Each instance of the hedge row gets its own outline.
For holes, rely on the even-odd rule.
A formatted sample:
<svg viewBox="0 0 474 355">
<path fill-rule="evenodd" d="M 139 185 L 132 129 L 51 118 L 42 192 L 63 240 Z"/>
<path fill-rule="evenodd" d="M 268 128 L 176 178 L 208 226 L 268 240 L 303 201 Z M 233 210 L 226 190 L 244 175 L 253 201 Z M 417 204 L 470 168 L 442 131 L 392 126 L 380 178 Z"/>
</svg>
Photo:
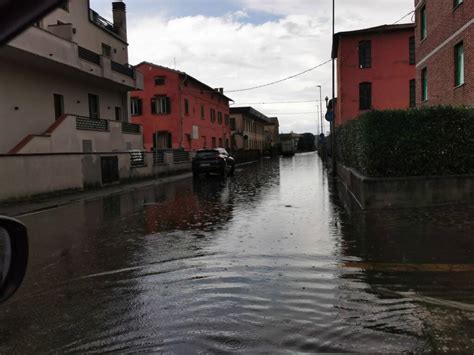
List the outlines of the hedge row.
<svg viewBox="0 0 474 355">
<path fill-rule="evenodd" d="M 377 177 L 426 176 L 462 174 L 474 174 L 474 110 L 465 108 L 455 108 L 447 106 L 440 106 L 427 108 L 404 110 L 370 111 L 339 127 L 336 133 L 336 147 L 338 160 L 347 166 L 351 167 L 366 176 Z"/>
</svg>

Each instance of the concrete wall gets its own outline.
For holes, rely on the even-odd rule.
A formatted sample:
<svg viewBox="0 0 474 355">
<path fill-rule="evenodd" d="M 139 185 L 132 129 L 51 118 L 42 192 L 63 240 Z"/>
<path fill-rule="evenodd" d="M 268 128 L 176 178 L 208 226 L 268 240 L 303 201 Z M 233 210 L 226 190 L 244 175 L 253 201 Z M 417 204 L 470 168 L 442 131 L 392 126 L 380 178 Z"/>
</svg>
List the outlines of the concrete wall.
<svg viewBox="0 0 474 355">
<path fill-rule="evenodd" d="M 358 207 L 365 210 L 391 207 L 396 208 L 417 207 L 432 206 L 450 204 L 470 203 L 474 202 L 474 175 L 443 176 L 431 177 L 379 178 L 368 178 L 361 175 L 353 170 L 338 163 L 338 176 L 346 193 L 352 197 Z"/>
<path fill-rule="evenodd" d="M 54 104 L 54 94 L 64 95 L 64 112 L 87 117 L 89 116 L 88 93 L 99 95 L 100 117 L 104 119 L 115 120 L 115 107 L 120 107 L 124 115 L 128 114 L 127 97 L 127 92 L 114 90 L 97 82 L 82 79 L 78 77 L 63 76 L 57 72 L 20 64 L 0 57 L 0 80 L 7 85 L 0 85 L 0 137 L 0 154 L 5 154 L 29 134 L 41 134 L 55 121 Z"/>
<path fill-rule="evenodd" d="M 0 201 L 15 199 L 24 199 L 37 195 L 76 189 L 80 190 L 91 187 L 100 187 L 102 183 L 101 158 L 112 156 L 118 157 L 119 176 L 121 181 L 172 174 L 183 172 L 191 172 L 191 160 L 194 154 L 190 154 L 190 161 L 179 163 L 173 163 L 173 152 L 165 152 L 165 164 L 153 165 L 153 153 L 145 153 L 145 160 L 146 164 L 142 167 L 131 167 L 130 155 L 126 153 L 88 154 L 54 154 L 32 155 L 0 155 Z"/>
<path fill-rule="evenodd" d="M 81 46 L 102 55 L 102 43 L 108 45 L 112 48 L 111 55 L 113 60 L 122 64 L 128 63 L 128 44 L 118 36 L 111 33 L 97 26 L 89 21 L 89 0 L 69 0 L 69 11 L 66 11 L 61 8 L 55 10 L 40 21 L 40 26 L 46 29 L 51 25 L 56 25 L 58 20 L 64 23 L 72 23 L 77 32 L 73 36 L 73 41 Z M 112 7 L 112 1 L 110 1 L 110 7 Z M 104 17 L 106 14 L 99 14 Z M 110 23 L 113 20 L 109 19 Z"/>
</svg>

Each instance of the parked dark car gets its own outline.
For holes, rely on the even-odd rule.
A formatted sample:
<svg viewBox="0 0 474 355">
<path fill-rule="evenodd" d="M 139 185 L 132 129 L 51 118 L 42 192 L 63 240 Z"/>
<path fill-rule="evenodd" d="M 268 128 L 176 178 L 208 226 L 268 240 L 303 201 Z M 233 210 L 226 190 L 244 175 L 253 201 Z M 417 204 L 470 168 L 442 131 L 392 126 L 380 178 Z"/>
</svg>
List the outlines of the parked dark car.
<svg viewBox="0 0 474 355">
<path fill-rule="evenodd" d="M 194 178 L 198 178 L 201 173 L 217 173 L 225 177 L 228 175 L 233 176 L 235 171 L 235 160 L 225 149 L 221 148 L 214 148 L 216 149 L 203 150 L 199 150 L 196 155 L 192 162 L 192 169 Z"/>
</svg>

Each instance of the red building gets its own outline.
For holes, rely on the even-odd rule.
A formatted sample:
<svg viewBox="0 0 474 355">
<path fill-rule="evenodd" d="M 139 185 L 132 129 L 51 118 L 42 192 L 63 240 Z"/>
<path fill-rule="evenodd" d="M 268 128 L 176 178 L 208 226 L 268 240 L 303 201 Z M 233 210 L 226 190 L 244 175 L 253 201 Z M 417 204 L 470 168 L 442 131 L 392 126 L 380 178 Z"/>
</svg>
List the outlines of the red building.
<svg viewBox="0 0 474 355">
<path fill-rule="evenodd" d="M 142 62 L 134 68 L 144 74 L 144 90 L 131 92 L 131 108 L 132 122 L 143 125 L 144 143 L 146 150 L 159 149 L 177 149 L 194 150 L 215 147 L 229 147 L 231 134 L 229 123 L 229 104 L 232 100 L 223 94 L 223 89 L 214 89 L 185 73 L 175 70 L 146 62 Z"/>
<path fill-rule="evenodd" d="M 337 59 L 337 85 L 336 124 L 341 124 L 360 115 L 367 110 L 402 109 L 416 105 L 415 74 L 415 43 L 414 24 L 400 24 L 398 25 L 387 25 L 347 32 L 342 32 L 335 34 L 332 57 Z"/>
<path fill-rule="evenodd" d="M 443 105 L 466 106 L 474 107 L 474 1 L 470 0 L 415 0 L 416 12 L 416 51 L 417 87 L 417 104 L 422 105 Z"/>
</svg>

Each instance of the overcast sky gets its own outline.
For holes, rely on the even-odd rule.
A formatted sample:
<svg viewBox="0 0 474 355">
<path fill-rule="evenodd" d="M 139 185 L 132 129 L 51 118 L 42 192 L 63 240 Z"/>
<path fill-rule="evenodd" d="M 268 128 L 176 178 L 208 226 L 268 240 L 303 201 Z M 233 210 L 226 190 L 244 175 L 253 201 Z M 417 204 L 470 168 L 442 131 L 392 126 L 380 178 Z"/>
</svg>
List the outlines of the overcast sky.
<svg viewBox="0 0 474 355">
<path fill-rule="evenodd" d="M 277 80 L 305 70 L 330 59 L 331 41 L 331 0 L 127 0 L 127 11 L 130 64 L 137 64 L 144 60 L 173 68 L 176 60 L 176 69 L 186 72 L 212 87 L 223 87 L 226 91 L 246 88 Z M 322 67 L 297 78 L 272 86 L 250 91 L 227 93 L 235 102 L 235 106 L 252 106 L 268 116 L 278 116 L 282 132 L 317 132 L 318 111 L 317 102 L 290 104 L 274 104 L 262 105 L 257 103 L 319 100 L 319 84 L 323 85 L 323 98 L 331 95 L 331 64 Z M 393 23 L 414 9 L 414 0 L 336 0 L 336 31 L 345 31 Z M 91 0 L 91 6 L 105 17 L 111 18 L 111 0 Z M 409 16 L 402 22 L 410 22 L 413 16 Z"/>
</svg>

